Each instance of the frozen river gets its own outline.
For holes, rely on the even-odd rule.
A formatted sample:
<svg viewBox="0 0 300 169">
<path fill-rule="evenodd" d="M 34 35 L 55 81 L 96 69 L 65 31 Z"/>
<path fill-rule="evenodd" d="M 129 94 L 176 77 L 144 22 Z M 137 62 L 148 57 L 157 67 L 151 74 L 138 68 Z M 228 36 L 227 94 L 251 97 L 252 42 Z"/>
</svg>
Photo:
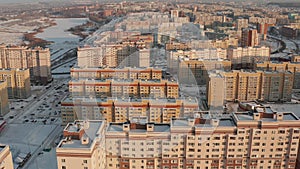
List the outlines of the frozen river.
<svg viewBox="0 0 300 169">
<path fill-rule="evenodd" d="M 57 25 L 50 27 L 46 28 L 43 33 L 39 33 L 35 36 L 38 38 L 53 42 L 52 44 L 48 46 L 50 49 L 52 54 L 51 56 L 51 60 L 52 60 L 56 59 L 69 50 L 77 47 L 79 43 L 80 37 L 72 34 L 71 32 L 67 31 L 69 28 L 74 27 L 78 25 L 80 25 L 88 21 L 88 18 L 58 18 L 60 19 L 55 19 L 55 22 Z"/>
</svg>

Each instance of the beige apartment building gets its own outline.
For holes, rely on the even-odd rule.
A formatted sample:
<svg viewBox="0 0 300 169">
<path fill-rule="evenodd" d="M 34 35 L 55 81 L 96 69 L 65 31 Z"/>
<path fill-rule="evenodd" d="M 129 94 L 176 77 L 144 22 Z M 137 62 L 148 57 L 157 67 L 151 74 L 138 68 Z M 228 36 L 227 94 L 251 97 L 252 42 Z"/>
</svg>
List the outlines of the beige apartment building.
<svg viewBox="0 0 300 169">
<path fill-rule="evenodd" d="M 30 73 L 29 69 L 0 69 L 0 79 L 1 81 L 5 81 L 7 84 L 8 97 L 11 99 L 23 99 L 27 98 L 31 96 L 30 77 Z"/>
<path fill-rule="evenodd" d="M 254 68 L 256 63 L 260 62 L 269 61 L 270 57 L 270 48 L 268 47 L 263 46 L 261 47 L 244 47 L 246 48 L 239 47 L 235 48 L 235 47 L 228 48 L 227 51 L 228 58 L 232 63 L 232 67 L 233 69 L 248 68 Z"/>
<path fill-rule="evenodd" d="M 150 50 L 144 48 L 138 49 L 138 47 L 134 46 L 127 46 L 130 44 L 126 44 L 128 45 L 121 43 L 123 44 L 102 44 L 101 46 L 97 47 L 86 47 L 78 48 L 77 54 L 78 62 L 78 66 L 81 67 L 106 67 L 110 68 L 123 67 L 131 66 L 129 67 L 148 67 L 150 64 Z"/>
<path fill-rule="evenodd" d="M 216 76 L 222 77 L 224 82 L 224 95 L 219 92 L 219 85 L 214 85 L 208 84 L 207 100 L 212 104 L 218 105 L 218 101 L 224 100 L 229 101 L 236 101 L 234 100 L 243 101 L 250 101 L 259 100 L 269 102 L 287 101 L 291 101 L 292 94 L 293 80 L 293 74 L 288 71 L 252 71 L 254 72 L 240 70 L 242 71 L 221 72 L 217 73 L 213 73 L 210 77 L 210 81 L 214 81 Z"/>
<path fill-rule="evenodd" d="M 122 68 L 113 68 L 115 69 L 109 68 L 86 68 L 74 67 L 70 70 L 71 74 L 71 78 L 75 80 L 84 79 L 130 79 L 135 80 L 133 79 L 150 80 L 158 80 L 162 79 L 162 70 L 160 69 L 148 67 L 149 68 L 126 68 L 128 67 Z"/>
<path fill-rule="evenodd" d="M 178 74 L 178 79 L 181 84 L 191 84 L 206 85 L 206 84 L 208 77 L 208 71 L 215 70 L 223 70 L 227 71 L 231 70 L 231 61 L 225 60 L 202 60 L 194 59 L 196 60 L 188 59 L 179 59 L 178 68 L 177 66 Z"/>
<path fill-rule="evenodd" d="M 268 24 L 272 24 L 275 25 L 277 21 L 277 18 L 272 18 L 266 17 L 260 18 L 262 17 L 255 17 L 253 16 L 249 18 L 249 22 L 251 23 L 255 23 L 266 24 L 264 23 Z"/>
<path fill-rule="evenodd" d="M 176 72 L 178 69 L 178 65 L 181 59 L 182 60 L 216 60 L 221 59 L 219 60 L 226 59 L 227 59 L 227 51 L 226 49 L 218 48 L 210 48 L 206 49 L 202 49 L 190 50 L 184 51 L 186 50 L 168 51 L 166 52 L 167 58 L 167 67 L 168 67 L 170 72 Z"/>
<path fill-rule="evenodd" d="M 198 102 L 196 98 L 182 99 L 162 99 L 140 98 L 126 98 L 67 98 L 62 101 L 61 115 L 62 117 L 63 125 L 78 119 L 106 120 L 108 122 L 125 122 L 133 117 L 147 117 L 150 122 L 163 123 L 169 123 L 172 117 L 181 117 L 185 115 L 190 115 L 199 110 Z"/>
<path fill-rule="evenodd" d="M 117 67 L 117 51 L 122 49 L 123 46 L 118 44 L 112 45 L 114 44 L 103 44 L 102 46 L 98 47 L 86 47 L 78 48 L 77 54 L 78 64 L 79 67 L 105 67 L 103 66 L 112 67 Z"/>
<path fill-rule="evenodd" d="M 248 19 L 238 18 L 240 19 L 237 19 L 235 23 L 236 25 L 235 26 L 237 30 L 241 30 L 245 28 L 248 28 Z"/>
<path fill-rule="evenodd" d="M 201 13 L 197 12 L 195 13 L 194 13 L 196 18 L 195 19 L 195 23 L 197 23 L 203 25 L 210 25 L 214 23 L 214 22 L 218 22 L 222 23 L 226 21 L 226 16 L 220 16 L 207 13 Z"/>
<path fill-rule="evenodd" d="M 8 113 L 9 111 L 9 103 L 8 98 L 7 83 L 3 81 L 0 81 L 0 116 L 2 116 L 2 117 Z"/>
<path fill-rule="evenodd" d="M 21 46 L 14 46 L 16 47 L 11 46 L 9 47 L 4 45 L 0 45 L 0 68 L 5 69 L 24 69 L 28 68 L 30 71 L 30 76 L 32 81 L 37 82 L 44 84 L 46 84 L 52 80 L 51 69 L 50 55 L 50 51 L 48 48 L 44 49 L 38 47 L 31 49 L 27 47 Z"/>
<path fill-rule="evenodd" d="M 293 83 L 294 81 L 293 88 L 296 89 L 300 89 L 300 64 L 296 62 L 261 62 L 256 64 L 256 69 L 259 70 L 276 71 L 289 71 L 293 73 Z"/>
<path fill-rule="evenodd" d="M 64 138 L 58 145 L 56 149 L 56 153 L 58 169 L 102 169 L 106 168 L 105 138 L 105 130 L 106 126 L 104 121 L 90 120 L 88 121 L 76 121 L 67 125 L 63 131 Z"/>
<path fill-rule="evenodd" d="M 239 43 L 239 42 L 238 38 L 234 37 L 228 37 L 228 38 L 213 40 L 192 40 L 188 43 L 186 44 L 192 49 L 202 49 L 215 48 L 219 48 L 226 49 L 231 46 L 236 47 L 238 47 Z"/>
<path fill-rule="evenodd" d="M 207 103 L 210 110 L 218 109 L 223 109 L 224 103 L 225 86 L 224 79 L 220 74 L 212 73 L 210 73 L 207 82 L 206 91 L 207 89 L 206 95 L 207 93 Z"/>
<path fill-rule="evenodd" d="M 217 119 L 204 117 L 205 115 L 192 118 L 172 118 L 170 124 L 148 123 L 144 120 L 139 118 L 123 123 L 109 123 L 105 129 L 102 126 L 104 122 L 88 121 L 89 127 L 82 125 L 76 125 L 80 122 L 71 123 L 65 128 L 64 133 L 65 137 L 57 147 L 57 154 L 58 168 L 74 168 L 75 166 L 84 169 L 84 167 L 94 168 L 92 164 L 99 165 L 99 161 L 92 162 L 95 160 L 100 160 L 104 166 L 103 167 L 109 169 L 127 169 L 148 168 L 159 169 L 164 168 L 193 169 L 204 168 L 208 169 L 231 168 L 248 169 L 283 168 L 294 169 L 298 168 L 296 165 L 298 153 L 300 130 L 299 118 L 294 113 L 288 112 L 275 112 L 269 107 L 259 106 L 250 111 L 236 112 L 227 117 L 221 117 Z M 86 144 L 84 137 L 85 133 L 89 136 L 90 144 Z"/>
<path fill-rule="evenodd" d="M 12 154 L 8 145 L 2 145 L 4 144 L 0 145 L 0 168 L 3 169 L 14 169 L 13 161 L 12 156 Z"/>
<path fill-rule="evenodd" d="M 88 79 L 84 80 L 71 80 L 69 83 L 69 91 L 73 97 L 82 96 L 90 97 L 88 96 L 101 97 L 141 97 L 162 98 L 179 98 L 179 83 L 166 80 L 133 80 L 129 79 L 129 80 L 122 79 L 112 80 L 108 79 L 104 80 L 91 80 Z"/>
</svg>

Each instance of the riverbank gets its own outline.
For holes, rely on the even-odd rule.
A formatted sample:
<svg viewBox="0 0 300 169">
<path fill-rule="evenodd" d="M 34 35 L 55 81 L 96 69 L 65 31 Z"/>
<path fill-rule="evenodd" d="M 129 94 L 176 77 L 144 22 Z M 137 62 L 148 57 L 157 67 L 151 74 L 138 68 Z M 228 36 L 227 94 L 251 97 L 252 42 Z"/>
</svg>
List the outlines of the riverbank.
<svg viewBox="0 0 300 169">
<path fill-rule="evenodd" d="M 45 29 L 53 26 L 58 25 L 55 22 L 51 21 L 50 22 L 48 26 L 43 26 L 35 30 L 34 31 L 34 32 L 25 33 L 24 36 L 24 41 L 27 41 L 28 44 L 26 44 L 27 46 L 32 47 L 38 46 L 45 47 L 50 44 L 54 42 L 50 41 L 49 41 L 39 38 L 37 38 L 36 35 L 40 33 L 43 33 Z"/>
</svg>

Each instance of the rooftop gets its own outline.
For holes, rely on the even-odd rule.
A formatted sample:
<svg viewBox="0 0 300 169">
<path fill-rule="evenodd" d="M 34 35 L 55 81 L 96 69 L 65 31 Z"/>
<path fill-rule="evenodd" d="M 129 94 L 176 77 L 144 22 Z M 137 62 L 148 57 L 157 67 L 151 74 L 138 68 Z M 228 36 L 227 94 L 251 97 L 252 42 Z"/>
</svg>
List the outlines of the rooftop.
<svg viewBox="0 0 300 169">
<path fill-rule="evenodd" d="M 129 132 L 147 132 L 147 125 L 153 125 L 153 131 L 150 132 L 170 132 L 170 125 L 168 124 L 159 124 L 149 123 L 145 124 L 133 123 L 128 122 L 130 123 L 110 123 L 107 128 L 107 132 L 123 132 L 124 126 L 122 126 L 127 124 L 131 127 L 130 128 Z"/>
<path fill-rule="evenodd" d="M 61 141 L 61 142 L 58 146 L 58 148 L 90 148 L 96 138 L 99 137 L 100 131 L 102 127 L 103 129 L 104 123 L 104 122 L 100 120 L 90 120 L 88 121 L 75 121 L 74 123 L 70 123 L 65 127 L 64 131 L 64 135 L 65 139 Z M 82 139 L 87 140 L 86 144 L 82 142 Z"/>
</svg>

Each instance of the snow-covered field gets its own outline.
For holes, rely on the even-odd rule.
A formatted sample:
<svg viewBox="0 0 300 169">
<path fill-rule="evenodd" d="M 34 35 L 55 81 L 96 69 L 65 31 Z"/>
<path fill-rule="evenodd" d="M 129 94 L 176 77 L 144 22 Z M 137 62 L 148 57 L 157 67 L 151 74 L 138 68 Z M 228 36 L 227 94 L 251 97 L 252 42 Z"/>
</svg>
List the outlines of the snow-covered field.
<svg viewBox="0 0 300 169">
<path fill-rule="evenodd" d="M 48 125 L 26 124 L 8 124 L 2 132 L 1 131 L 0 138 L 0 142 L 3 144 L 9 144 L 13 155 L 14 160 L 20 153 L 32 153 L 38 149 L 44 142 L 50 134 L 56 127 L 56 125 Z"/>
<path fill-rule="evenodd" d="M 56 153 L 55 148 L 52 148 L 50 152 L 43 152 L 43 154 L 39 155 L 38 156 L 32 163 L 30 163 L 28 168 L 31 169 L 53 169 L 57 168 L 57 166 Z"/>
</svg>

